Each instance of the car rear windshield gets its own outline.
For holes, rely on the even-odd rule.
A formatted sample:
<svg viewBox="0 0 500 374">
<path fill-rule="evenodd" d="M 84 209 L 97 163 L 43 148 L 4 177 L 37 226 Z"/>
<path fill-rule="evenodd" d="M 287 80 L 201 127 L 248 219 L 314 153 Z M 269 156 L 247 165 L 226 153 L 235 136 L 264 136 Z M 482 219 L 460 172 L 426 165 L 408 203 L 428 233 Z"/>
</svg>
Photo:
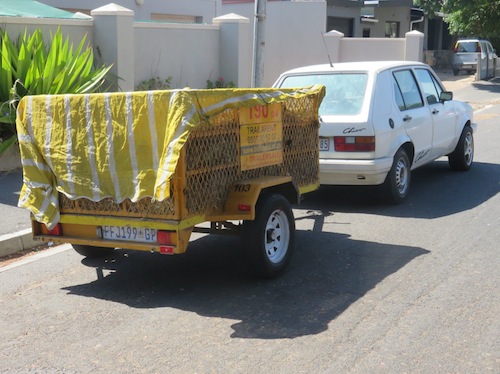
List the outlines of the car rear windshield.
<svg viewBox="0 0 500 374">
<path fill-rule="evenodd" d="M 283 88 L 289 88 L 309 86 L 317 84 L 323 84 L 326 88 L 326 94 L 319 109 L 319 115 L 355 115 L 361 112 L 367 85 L 368 75 L 365 73 L 324 73 L 320 74 L 298 75 L 286 77 L 281 86 Z"/>
<path fill-rule="evenodd" d="M 455 49 L 455 52 L 458 53 L 465 52 L 469 52 L 474 53 L 481 52 L 481 47 L 479 42 L 475 42 L 472 41 L 468 42 L 457 42 Z"/>
</svg>

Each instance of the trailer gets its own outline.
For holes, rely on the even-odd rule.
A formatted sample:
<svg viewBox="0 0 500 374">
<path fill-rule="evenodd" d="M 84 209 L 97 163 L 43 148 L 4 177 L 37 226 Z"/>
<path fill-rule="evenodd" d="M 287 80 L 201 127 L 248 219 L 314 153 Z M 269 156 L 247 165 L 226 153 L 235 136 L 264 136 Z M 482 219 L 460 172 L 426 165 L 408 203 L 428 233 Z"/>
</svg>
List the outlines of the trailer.
<svg viewBox="0 0 500 374">
<path fill-rule="evenodd" d="M 259 89 L 175 90 L 77 95 L 54 95 L 26 96 L 18 105 L 17 126 L 23 171 L 23 185 L 18 206 L 31 210 L 33 235 L 36 240 L 58 243 L 70 243 L 77 252 L 86 257 L 103 256 L 119 248 L 171 255 L 186 253 L 192 232 L 240 235 L 245 254 L 257 274 L 263 277 L 274 277 L 285 271 L 294 250 L 295 226 L 291 205 L 299 203 L 302 195 L 319 187 L 318 109 L 326 89 L 319 86 L 291 89 Z"/>
</svg>

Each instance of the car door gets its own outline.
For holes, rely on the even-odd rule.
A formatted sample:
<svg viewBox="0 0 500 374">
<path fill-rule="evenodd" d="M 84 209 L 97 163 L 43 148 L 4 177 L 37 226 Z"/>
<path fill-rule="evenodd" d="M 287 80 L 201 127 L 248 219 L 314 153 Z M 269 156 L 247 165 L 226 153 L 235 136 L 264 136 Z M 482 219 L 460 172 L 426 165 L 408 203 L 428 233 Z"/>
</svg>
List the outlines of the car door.
<svg viewBox="0 0 500 374">
<path fill-rule="evenodd" d="M 491 43 L 487 42 L 485 42 L 487 58 L 487 67 L 488 65 L 487 72 L 487 78 L 490 78 L 495 77 L 495 53 Z"/>
<path fill-rule="evenodd" d="M 433 131 L 433 123 L 429 109 L 425 104 L 414 74 L 411 68 L 404 69 L 393 71 L 394 85 L 394 93 L 397 106 L 399 110 L 399 123 L 402 123 L 415 148 L 415 153 L 413 162 L 413 166 L 417 166 L 423 164 L 429 160 L 431 156 L 431 150 Z"/>
<path fill-rule="evenodd" d="M 479 41 L 480 47 L 480 51 L 478 54 L 478 63 L 479 75 L 479 79 L 487 79 L 488 77 L 488 55 L 486 43 L 483 41 Z"/>
<path fill-rule="evenodd" d="M 432 147 L 431 158 L 434 159 L 448 153 L 451 149 L 455 140 L 456 112 L 454 108 L 453 102 L 446 102 L 442 103 L 438 100 L 443 89 L 430 70 L 426 68 L 415 68 L 415 75 L 424 95 L 425 100 L 432 117 L 433 125 Z"/>
</svg>

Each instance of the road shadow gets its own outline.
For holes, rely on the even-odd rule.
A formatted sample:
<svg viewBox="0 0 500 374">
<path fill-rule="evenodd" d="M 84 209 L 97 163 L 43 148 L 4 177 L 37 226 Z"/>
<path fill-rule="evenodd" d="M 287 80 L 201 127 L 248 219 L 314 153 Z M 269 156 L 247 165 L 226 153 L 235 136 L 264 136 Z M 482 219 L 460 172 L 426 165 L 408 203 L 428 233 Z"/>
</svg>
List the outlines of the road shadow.
<svg viewBox="0 0 500 374">
<path fill-rule="evenodd" d="M 483 80 L 471 83 L 471 86 L 478 90 L 490 92 L 495 94 L 500 93 L 500 77 L 496 77 L 488 80 Z"/>
<path fill-rule="evenodd" d="M 22 169 L 17 169 L 10 171 L 0 171 L 0 204 L 10 205 L 16 207 L 19 199 L 19 195 L 23 184 L 23 174 Z"/>
<path fill-rule="evenodd" d="M 400 205 L 395 205 L 388 201 L 381 186 L 323 186 L 317 191 L 306 195 L 300 206 L 301 209 L 319 209 L 327 211 L 340 212 L 373 214 L 386 216 L 431 219 L 447 216 L 475 208 L 489 200 L 500 192 L 500 165 L 475 162 L 469 172 L 454 172 L 449 168 L 447 160 L 441 159 L 412 171 L 412 177 L 410 193 L 406 201 Z"/>
<path fill-rule="evenodd" d="M 64 287 L 68 294 L 116 302 L 135 308 L 173 308 L 196 313 L 202 316 L 234 320 L 232 338 L 278 339 L 291 338 L 320 333 L 328 328 L 328 324 L 388 276 L 400 270 L 415 258 L 429 252 L 420 248 L 354 240 L 345 235 L 327 233 L 319 231 L 323 217 L 316 212 L 309 217 L 319 222 L 314 231 L 297 231 L 295 254 L 287 272 L 275 280 L 263 280 L 252 277 L 243 260 L 239 239 L 234 237 L 207 236 L 191 242 L 187 254 L 170 257 L 146 253 L 119 251 L 107 259 L 82 260 L 83 264 L 96 269 L 96 279 L 89 283 Z M 164 323 L 176 323 L 166 319 Z"/>
</svg>

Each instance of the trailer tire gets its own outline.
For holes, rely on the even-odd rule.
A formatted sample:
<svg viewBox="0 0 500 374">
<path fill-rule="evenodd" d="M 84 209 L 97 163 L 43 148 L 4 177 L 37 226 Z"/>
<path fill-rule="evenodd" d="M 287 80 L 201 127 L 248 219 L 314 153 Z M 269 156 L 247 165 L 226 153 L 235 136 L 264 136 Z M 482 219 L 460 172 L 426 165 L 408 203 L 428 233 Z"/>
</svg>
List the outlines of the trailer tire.
<svg viewBox="0 0 500 374">
<path fill-rule="evenodd" d="M 263 193 L 259 198 L 256 207 L 256 216 L 254 221 L 244 221 L 242 235 L 243 246 L 254 273 L 260 277 L 267 278 L 273 278 L 279 276 L 287 267 L 291 259 L 294 250 L 295 242 L 295 224 L 292 210 L 288 201 L 284 196 L 277 194 L 271 194 Z"/>
<path fill-rule="evenodd" d="M 88 258 L 96 258 L 105 256 L 110 254 L 114 252 L 114 248 L 104 247 L 97 247 L 93 246 L 81 245 L 72 244 L 72 246 L 77 253 Z"/>
</svg>

